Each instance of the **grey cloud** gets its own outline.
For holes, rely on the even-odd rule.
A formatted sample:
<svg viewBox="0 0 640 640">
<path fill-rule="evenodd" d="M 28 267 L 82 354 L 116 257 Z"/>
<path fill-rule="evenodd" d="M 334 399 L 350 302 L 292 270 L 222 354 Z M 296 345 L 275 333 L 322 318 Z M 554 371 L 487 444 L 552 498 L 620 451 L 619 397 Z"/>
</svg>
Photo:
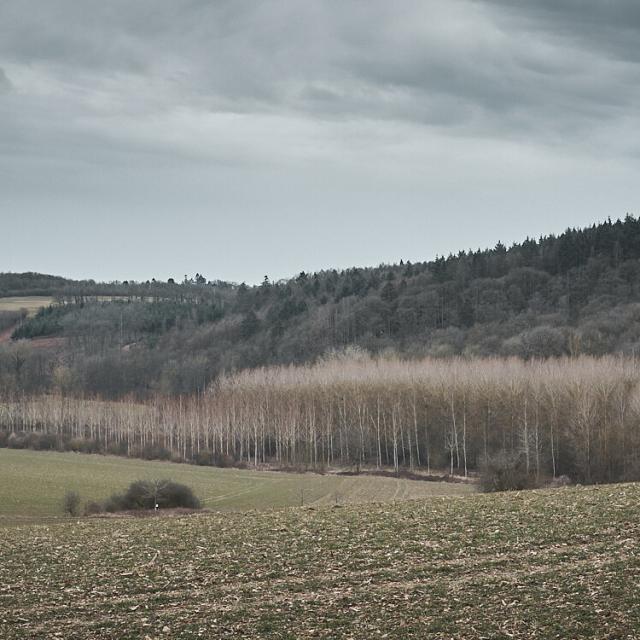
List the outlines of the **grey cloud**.
<svg viewBox="0 0 640 640">
<path fill-rule="evenodd" d="M 494 6 L 501 18 L 513 20 L 516 28 L 535 29 L 538 33 L 553 34 L 566 40 L 579 42 L 580 46 L 598 50 L 609 55 L 622 59 L 636 62 L 640 60 L 640 51 L 637 44 L 640 33 L 640 4 L 634 0 L 616 0 L 612 1 L 592 0 L 538 0 L 534 2 L 523 0 L 473 0 L 479 3 Z"/>
<path fill-rule="evenodd" d="M 12 86 L 11 82 L 8 77 L 6 73 L 2 67 L 0 67 L 0 93 L 5 93 L 11 90 Z"/>
<path fill-rule="evenodd" d="M 607 114 L 602 110 L 630 109 L 637 104 L 640 68 L 636 61 L 640 9 L 633 2 L 524 2 L 451 0 L 407 1 L 399 7 L 383 0 L 366 3 L 296 2 L 250 2 L 179 0 L 161 3 L 144 0 L 135 3 L 61 0 L 38 3 L 39 11 L 26 11 L 24 1 L 8 0 L 0 10 L 0 54 L 19 63 L 45 65 L 51 74 L 81 79 L 84 72 L 108 79 L 125 73 L 161 79 L 174 86 L 173 102 L 212 110 L 309 113 L 312 117 L 393 119 L 438 127 L 464 127 L 470 135 L 520 135 L 552 128 L 570 131 L 581 121 L 587 129 Z"/>
<path fill-rule="evenodd" d="M 536 30 L 523 27 L 514 16 L 515 10 L 502 11 L 490 4 L 474 3 L 479 18 L 447 39 L 437 37 L 442 20 L 431 30 L 407 32 L 405 39 L 392 26 L 375 32 L 367 46 L 360 50 L 352 67 L 357 78 L 363 79 L 370 86 L 400 88 L 412 92 L 414 105 L 428 103 L 435 96 L 472 107 L 475 115 L 472 125 L 478 133 L 490 131 L 507 134 L 523 127 L 536 130 L 562 122 L 575 124 L 576 118 L 588 120 L 590 127 L 601 115 L 601 107 L 636 109 L 640 79 L 640 65 L 598 54 L 598 47 L 594 51 L 587 39 L 577 40 L 570 34 L 558 34 L 558 26 L 550 15 L 547 23 L 542 23 L 542 16 L 535 14 Z"/>
<path fill-rule="evenodd" d="M 0 156 L 0 197 L 25 203 L 24 212 L 49 198 L 62 211 L 69 202 L 83 211 L 108 197 L 114 209 L 154 198 L 161 204 L 189 198 L 227 224 L 246 196 L 246 211 L 309 211 L 328 216 L 352 206 L 358 220 L 350 228 L 363 228 L 371 210 L 421 211 L 446 214 L 483 202 L 513 211 L 528 188 L 531 202 L 581 199 L 584 211 L 593 211 L 605 192 L 626 203 L 633 189 L 624 190 L 627 176 L 637 173 L 640 87 L 640 6 L 636 0 L 404 0 L 399 4 L 381 0 L 135 0 L 3 0 L 0 4 Z M 581 189 L 585 181 L 601 187 L 592 197 Z M 470 185 L 485 196 L 459 193 Z M 424 248 L 426 254 L 458 248 Z M 339 258 L 341 264 L 358 263 L 353 259 Z M 317 266 L 332 264 L 330 255 Z M 524 228 L 524 234 L 545 230 Z"/>
</svg>

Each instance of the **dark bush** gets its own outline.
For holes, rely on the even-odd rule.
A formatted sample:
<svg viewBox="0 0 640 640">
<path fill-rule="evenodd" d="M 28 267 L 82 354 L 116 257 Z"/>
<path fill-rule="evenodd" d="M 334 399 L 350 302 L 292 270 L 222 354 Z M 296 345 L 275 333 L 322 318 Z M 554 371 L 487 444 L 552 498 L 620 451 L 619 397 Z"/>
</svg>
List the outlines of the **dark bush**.
<svg viewBox="0 0 640 640">
<path fill-rule="evenodd" d="M 216 453 L 214 457 L 214 465 L 218 467 L 223 468 L 231 467 L 234 465 L 235 461 L 233 457 L 227 454 L 221 453 Z"/>
<path fill-rule="evenodd" d="M 194 509 L 201 509 L 201 503 L 193 493 L 192 489 L 185 485 L 168 480 L 140 480 L 132 483 L 124 494 L 113 494 L 105 503 L 105 510 L 110 512 L 122 510 L 131 510 L 154 509 L 157 504 L 159 509 L 180 507 Z"/>
<path fill-rule="evenodd" d="M 493 492 L 531 489 L 537 486 L 535 476 L 527 472 L 525 463 L 521 456 L 501 453 L 488 459 L 482 466 L 480 477 L 480 485 L 483 492 Z"/>
<path fill-rule="evenodd" d="M 118 456 L 127 456 L 127 444 L 124 440 L 118 443 L 110 443 L 107 448 L 107 453 Z"/>
<path fill-rule="evenodd" d="M 24 442 L 24 447 L 29 449 L 38 450 L 39 446 L 40 434 L 35 432 L 31 432 L 23 434 Z"/>
<path fill-rule="evenodd" d="M 114 494 L 106 499 L 103 504 L 104 511 L 111 513 L 128 509 L 124 505 L 123 495 L 119 494 Z"/>
<path fill-rule="evenodd" d="M 140 453 L 140 457 L 150 460 L 171 460 L 171 452 L 167 449 L 158 445 L 147 445 L 141 449 Z"/>
<path fill-rule="evenodd" d="M 159 501 L 155 498 L 159 492 L 158 483 L 151 481 L 144 481 L 140 480 L 132 483 L 127 490 L 122 496 L 123 509 L 153 509 Z"/>
<path fill-rule="evenodd" d="M 554 478 L 549 482 L 548 486 L 554 488 L 559 488 L 563 487 L 570 486 L 572 483 L 571 479 L 566 475 L 561 475 L 555 478 Z"/>
<path fill-rule="evenodd" d="M 161 508 L 181 507 L 195 509 L 201 509 L 201 502 L 194 494 L 191 488 L 182 484 L 169 481 L 162 488 L 159 498 L 158 503 Z"/>
<path fill-rule="evenodd" d="M 197 454 L 195 458 L 195 463 L 200 466 L 210 466 L 214 464 L 214 457 L 211 451 L 205 449 L 201 449 Z"/>
<path fill-rule="evenodd" d="M 32 432 L 28 437 L 26 443 L 26 447 L 36 450 L 52 450 L 57 448 L 58 440 L 54 434 Z"/>
<path fill-rule="evenodd" d="M 9 436 L 7 440 L 7 447 L 14 449 L 22 449 L 26 448 L 27 444 L 27 439 L 24 433 L 20 433 L 12 432 Z"/>
<path fill-rule="evenodd" d="M 99 440 L 80 437 L 76 438 L 39 431 L 21 432 L 16 432 L 0 431 L 0 448 L 7 447 L 17 449 L 48 450 L 72 451 L 86 453 L 98 453 L 102 452 L 103 448 L 102 444 Z M 116 448 L 119 452 L 122 447 L 120 445 Z M 126 445 L 124 453 L 126 455 Z"/>
<path fill-rule="evenodd" d="M 100 442 L 94 439 L 80 438 L 74 438 L 64 443 L 65 450 L 69 450 L 74 452 L 87 453 L 96 453 L 100 452 L 102 448 Z"/>
<path fill-rule="evenodd" d="M 100 513 L 102 513 L 105 509 L 104 505 L 103 505 L 98 502 L 94 501 L 90 501 L 85 505 L 84 514 L 87 515 L 94 515 Z"/>
<path fill-rule="evenodd" d="M 63 511 L 70 516 L 77 517 L 80 513 L 80 498 L 79 494 L 75 491 L 67 491 L 63 499 Z"/>
</svg>

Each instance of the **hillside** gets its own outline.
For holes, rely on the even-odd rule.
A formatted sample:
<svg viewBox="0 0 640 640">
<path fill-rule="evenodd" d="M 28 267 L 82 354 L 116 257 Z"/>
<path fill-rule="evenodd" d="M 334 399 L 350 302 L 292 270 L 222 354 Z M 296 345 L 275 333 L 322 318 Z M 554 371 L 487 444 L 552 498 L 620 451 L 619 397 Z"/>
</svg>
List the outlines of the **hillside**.
<svg viewBox="0 0 640 640">
<path fill-rule="evenodd" d="M 411 501 L 394 505 L 300 508 L 261 513 L 205 514 L 178 518 L 114 519 L 85 519 L 52 526 L 16 527 L 3 530 L 3 557 L 0 566 L 0 635 L 7 639 L 61 636 L 70 640 L 131 637 L 214 638 L 399 638 L 478 640 L 482 638 L 635 638 L 640 627 L 640 590 L 636 589 L 640 568 L 640 486 L 636 484 Z"/>
<path fill-rule="evenodd" d="M 4 296 L 51 295 L 60 303 L 21 323 L 13 333 L 15 340 L 54 336 L 62 340 L 44 343 L 34 353 L 27 342 L 0 350 L 0 380 L 6 389 L 35 391 L 60 386 L 69 391 L 115 396 L 131 393 L 188 393 L 204 389 L 220 372 L 272 364 L 301 363 L 313 360 L 330 350 L 356 345 L 374 354 L 391 350 L 405 356 L 512 355 L 524 358 L 582 354 L 635 353 L 640 345 L 640 220 L 628 215 L 623 221 L 609 221 L 581 230 L 568 230 L 561 235 L 526 240 L 508 248 L 499 243 L 492 249 L 465 252 L 425 262 L 303 273 L 287 281 L 271 282 L 267 277 L 259 287 L 212 281 L 200 274 L 180 282 L 111 283 L 79 282 L 35 274 L 0 274 L 0 291 Z M 17 322 L 14 316 L 3 323 Z"/>
</svg>

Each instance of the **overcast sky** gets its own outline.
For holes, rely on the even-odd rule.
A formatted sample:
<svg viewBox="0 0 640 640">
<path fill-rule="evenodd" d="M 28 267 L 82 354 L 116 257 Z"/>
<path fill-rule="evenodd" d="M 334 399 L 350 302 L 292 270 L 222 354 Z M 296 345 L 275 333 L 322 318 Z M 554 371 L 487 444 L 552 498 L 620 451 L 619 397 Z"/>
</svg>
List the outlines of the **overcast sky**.
<svg viewBox="0 0 640 640">
<path fill-rule="evenodd" d="M 636 0 L 324 0 L 134 0 L 0 0 L 0 271 L 32 270 L 101 280 L 164 278 L 202 272 L 208 277 L 251 282 L 325 268 L 425 259 L 465 248 L 487 247 L 640 211 L 640 2 Z"/>
</svg>

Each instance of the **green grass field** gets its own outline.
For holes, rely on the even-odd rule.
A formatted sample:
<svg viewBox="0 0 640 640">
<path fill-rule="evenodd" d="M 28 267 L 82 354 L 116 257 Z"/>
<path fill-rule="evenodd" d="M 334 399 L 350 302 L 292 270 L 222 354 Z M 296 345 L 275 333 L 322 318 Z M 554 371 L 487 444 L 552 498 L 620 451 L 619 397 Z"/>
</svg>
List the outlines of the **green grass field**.
<svg viewBox="0 0 640 640">
<path fill-rule="evenodd" d="M 67 490 L 77 490 L 85 500 L 101 499 L 127 488 L 129 483 L 138 479 L 168 478 L 191 486 L 207 508 L 218 510 L 246 510 L 314 504 L 342 504 L 379 501 L 393 501 L 447 494 L 468 494 L 474 490 L 468 485 L 427 482 L 367 476 L 355 477 L 214 468 L 98 455 L 0 449 L 0 524 L 12 524 L 37 519 L 62 517 L 62 498 Z"/>
<path fill-rule="evenodd" d="M 49 526 L 10 527 L 0 531 L 0 638 L 19 638 L 249 638 L 454 639 L 459 640 L 557 638 L 638 639 L 640 619 L 640 485 L 619 485 L 461 497 L 441 497 L 391 504 L 298 508 L 272 511 L 126 519 L 87 519 Z"/>
<path fill-rule="evenodd" d="M 41 308 L 52 304 L 53 298 L 46 296 L 27 296 L 25 297 L 8 297 L 0 298 L 0 311 L 18 311 L 23 308 L 28 310 L 29 315 L 33 315 Z"/>
</svg>

